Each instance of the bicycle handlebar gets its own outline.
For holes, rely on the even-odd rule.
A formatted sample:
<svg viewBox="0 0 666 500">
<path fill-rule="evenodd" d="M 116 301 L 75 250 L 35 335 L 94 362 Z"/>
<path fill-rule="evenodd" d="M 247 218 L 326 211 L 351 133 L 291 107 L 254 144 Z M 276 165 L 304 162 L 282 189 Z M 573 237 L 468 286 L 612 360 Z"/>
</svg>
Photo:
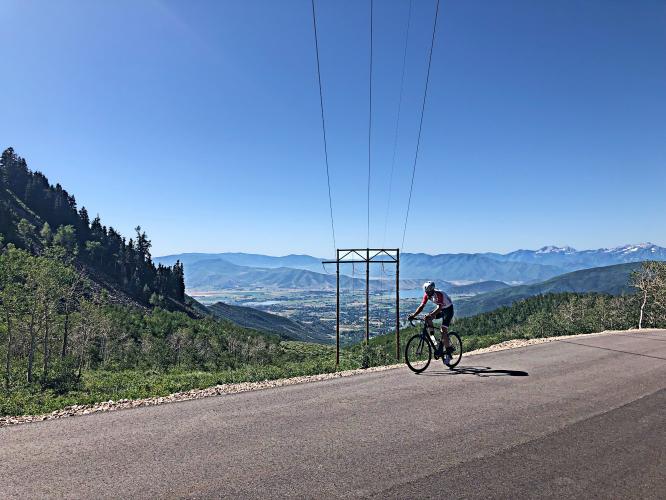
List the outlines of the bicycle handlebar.
<svg viewBox="0 0 666 500">
<path fill-rule="evenodd" d="M 413 322 L 414 320 L 421 321 L 425 321 L 423 317 L 421 316 L 414 316 L 416 317 L 409 319 L 408 317 L 408 320 L 411 326 L 413 327 L 415 326 Z"/>
</svg>

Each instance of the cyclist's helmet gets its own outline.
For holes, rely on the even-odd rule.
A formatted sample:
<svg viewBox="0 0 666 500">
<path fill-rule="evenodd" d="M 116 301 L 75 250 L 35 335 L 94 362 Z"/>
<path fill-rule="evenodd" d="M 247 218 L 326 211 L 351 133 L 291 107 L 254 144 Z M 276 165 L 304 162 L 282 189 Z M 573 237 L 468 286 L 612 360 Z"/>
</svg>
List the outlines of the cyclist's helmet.
<svg viewBox="0 0 666 500">
<path fill-rule="evenodd" d="M 424 293 L 425 292 L 429 297 L 435 290 L 435 283 L 432 281 L 428 281 L 423 284 Z"/>
</svg>

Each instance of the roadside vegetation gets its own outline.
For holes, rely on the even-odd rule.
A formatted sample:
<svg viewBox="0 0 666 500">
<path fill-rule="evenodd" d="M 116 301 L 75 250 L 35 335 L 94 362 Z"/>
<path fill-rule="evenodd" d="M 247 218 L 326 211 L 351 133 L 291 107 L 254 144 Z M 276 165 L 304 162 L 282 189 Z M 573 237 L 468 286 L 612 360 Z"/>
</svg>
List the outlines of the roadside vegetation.
<svg viewBox="0 0 666 500">
<path fill-rule="evenodd" d="M 211 317 L 198 318 L 156 307 L 151 309 L 109 303 L 105 291 L 95 293 L 91 284 L 68 262 L 66 253 L 56 245 L 49 247 L 39 256 L 9 244 L 0 249 L 0 356 L 2 360 L 2 389 L 0 399 L 0 416 L 49 412 L 69 405 L 166 395 L 175 392 L 221 384 L 317 374 L 335 371 L 333 346 L 287 341 Z M 463 336 L 466 352 L 507 340 L 537 338 L 636 327 L 666 327 L 665 263 L 647 263 L 632 277 L 637 294 L 621 296 L 594 294 L 552 294 L 533 297 L 491 312 L 457 320 L 454 327 Z M 342 349 L 340 370 L 396 363 L 394 335 L 374 337 L 368 346 L 359 344 Z M 401 332 L 405 341 L 416 330 L 409 328 Z"/>
<path fill-rule="evenodd" d="M 0 415 L 14 415 L 47 412 L 69 405 L 161 395 L 219 384 L 262 380 L 335 371 L 334 350 L 331 346 L 289 341 L 211 317 L 194 317 L 182 312 L 165 310 L 158 306 L 151 308 L 112 304 L 105 289 L 98 293 L 92 283 L 78 272 L 64 250 L 55 244 L 45 249 L 41 255 L 33 255 L 29 251 L 0 243 L 0 352 L 1 366 Z M 343 357 L 340 369 L 359 368 L 362 364 L 358 353 L 349 351 Z"/>
</svg>

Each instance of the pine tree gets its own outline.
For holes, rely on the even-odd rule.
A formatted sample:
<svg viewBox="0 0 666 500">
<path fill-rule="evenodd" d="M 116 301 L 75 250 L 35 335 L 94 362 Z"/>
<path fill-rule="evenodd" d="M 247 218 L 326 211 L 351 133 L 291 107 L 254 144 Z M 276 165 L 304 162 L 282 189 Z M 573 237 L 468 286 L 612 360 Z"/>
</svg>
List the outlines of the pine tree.
<svg viewBox="0 0 666 500">
<path fill-rule="evenodd" d="M 182 263 L 178 260 L 174 266 L 174 273 L 176 277 L 177 281 L 176 296 L 177 300 L 184 302 L 185 298 L 184 268 Z"/>
<path fill-rule="evenodd" d="M 79 236 L 79 241 L 82 243 L 86 241 L 90 238 L 90 222 L 89 215 L 87 210 L 84 205 L 78 212 L 79 220 L 77 226 L 77 232 Z"/>
<path fill-rule="evenodd" d="M 102 225 L 99 213 L 92 222 L 90 226 L 90 233 L 91 239 L 102 242 L 106 236 L 106 231 Z"/>
<path fill-rule="evenodd" d="M 89 215 L 84 205 L 80 210 L 79 212 L 79 216 L 81 220 L 81 223 L 83 227 L 88 228 L 90 227 L 90 224 Z"/>
<path fill-rule="evenodd" d="M 151 257 L 150 253 L 150 249 L 152 245 L 145 232 L 146 231 L 142 231 L 140 225 L 135 228 L 137 238 L 136 243 L 136 247 L 138 254 L 143 261 L 150 261 Z"/>
</svg>

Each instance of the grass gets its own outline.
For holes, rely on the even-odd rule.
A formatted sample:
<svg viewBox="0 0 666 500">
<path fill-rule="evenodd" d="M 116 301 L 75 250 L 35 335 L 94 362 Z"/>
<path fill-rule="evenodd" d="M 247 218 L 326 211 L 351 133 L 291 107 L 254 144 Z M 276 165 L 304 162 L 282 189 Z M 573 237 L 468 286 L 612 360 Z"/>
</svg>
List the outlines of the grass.
<svg viewBox="0 0 666 500">
<path fill-rule="evenodd" d="M 249 365 L 241 369 L 217 371 L 177 371 L 135 370 L 113 371 L 96 370 L 84 372 L 79 389 L 63 394 L 58 394 L 50 390 L 42 390 L 38 387 L 24 387 L 13 390 L 10 394 L 0 393 L 0 415 L 23 415 L 48 413 L 72 405 L 92 404 L 110 400 L 131 399 L 164 396 L 172 393 L 205 388 L 221 384 L 259 381 L 335 372 L 335 347 L 331 346 L 293 341 L 283 341 L 280 345 L 283 352 L 282 363 L 270 365 Z M 395 358 L 395 336 L 391 334 L 372 338 L 368 347 L 361 343 L 342 349 L 339 370 L 346 370 L 391 364 L 402 361 Z M 463 336 L 464 352 L 491 346 L 504 341 L 519 338 L 525 338 L 525 334 L 505 332 L 492 335 Z M 401 348 L 416 331 L 414 327 L 401 330 Z"/>
<path fill-rule="evenodd" d="M 72 405 L 92 404 L 110 400 L 135 399 L 168 395 L 172 393 L 205 388 L 221 384 L 259 381 L 335 372 L 335 347 L 291 341 L 281 342 L 285 360 L 278 365 L 249 365 L 240 369 L 217 371 L 176 371 L 162 372 L 157 370 L 89 371 L 83 373 L 80 388 L 65 394 L 58 394 L 51 390 L 42 390 L 39 386 L 15 388 L 10 394 L 0 393 L 0 415 L 20 415 L 48 413 Z M 342 352 L 340 370 L 359 368 L 363 365 L 358 353 L 347 351 Z"/>
</svg>

